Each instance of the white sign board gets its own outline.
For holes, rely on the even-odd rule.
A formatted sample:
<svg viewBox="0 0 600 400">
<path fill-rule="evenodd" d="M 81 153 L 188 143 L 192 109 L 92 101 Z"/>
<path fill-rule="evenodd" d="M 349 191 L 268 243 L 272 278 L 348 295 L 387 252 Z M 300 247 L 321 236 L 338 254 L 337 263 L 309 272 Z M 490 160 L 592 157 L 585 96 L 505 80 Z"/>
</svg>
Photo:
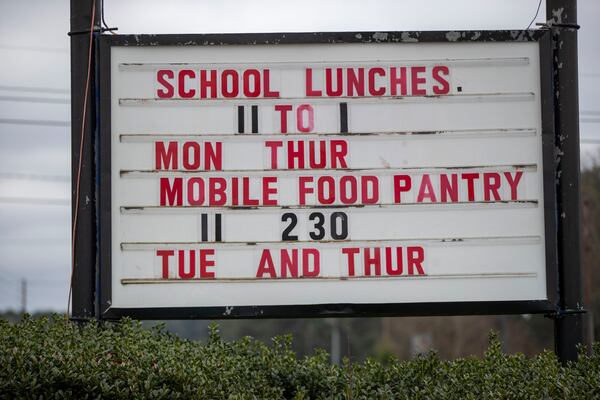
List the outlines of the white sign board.
<svg viewBox="0 0 600 400">
<path fill-rule="evenodd" d="M 539 41 L 388 43 L 245 44 L 172 46 L 110 46 L 110 128 L 104 127 L 110 134 L 110 307 L 118 309 L 185 309 L 222 308 L 226 317 L 240 307 L 299 306 L 337 304 L 371 305 L 485 302 L 547 301 L 540 53 Z"/>
</svg>

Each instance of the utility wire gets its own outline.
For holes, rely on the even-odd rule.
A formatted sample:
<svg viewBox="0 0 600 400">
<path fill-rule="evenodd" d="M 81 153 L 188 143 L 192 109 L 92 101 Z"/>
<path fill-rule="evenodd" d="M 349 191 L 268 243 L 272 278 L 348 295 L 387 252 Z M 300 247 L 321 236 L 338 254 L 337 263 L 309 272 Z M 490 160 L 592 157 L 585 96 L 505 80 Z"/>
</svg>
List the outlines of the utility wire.
<svg viewBox="0 0 600 400">
<path fill-rule="evenodd" d="M 71 204 L 71 200 L 64 198 L 54 198 L 32 197 L 0 197 L 0 203 L 10 204 L 27 205 L 40 205 L 67 206 Z"/>
<path fill-rule="evenodd" d="M 40 278 L 34 278 L 26 277 L 28 283 L 36 284 L 53 283 L 67 283 L 66 279 L 56 278 L 46 278 L 48 279 Z M 24 277 L 17 277 L 16 278 L 14 274 L 12 277 L 6 278 L 0 278 L 0 282 L 4 282 L 6 284 L 14 284 L 18 285 Z"/>
<path fill-rule="evenodd" d="M 108 25 L 105 20 L 104 7 L 104 0 L 98 0 L 100 1 L 101 15 L 101 23 L 107 31 L 114 35 L 117 34 L 113 31 L 117 29 L 118 28 L 110 28 Z"/>
<path fill-rule="evenodd" d="M 580 117 L 580 122 L 585 123 L 600 123 L 600 117 Z"/>
<path fill-rule="evenodd" d="M 25 51 L 47 52 L 54 53 L 69 53 L 69 50 L 65 48 L 53 48 L 47 47 L 25 46 L 20 46 L 0 44 L 0 49 L 10 50 Z"/>
<path fill-rule="evenodd" d="M 37 103 L 61 104 L 70 104 L 70 99 L 66 98 L 52 98 L 42 97 L 20 96 L 0 96 L 0 101 L 24 102 Z"/>
<path fill-rule="evenodd" d="M 539 0 L 539 1 L 535 15 L 531 21 L 530 22 L 526 29 L 527 30 L 529 30 L 531 26 L 536 19 L 539 13 L 539 11 L 541 6 L 542 0 Z"/>
<path fill-rule="evenodd" d="M 5 91 L 25 92 L 36 93 L 42 93 L 63 94 L 70 94 L 70 90 L 66 89 L 59 88 L 37 87 L 12 86 L 0 85 L 0 90 Z"/>
<path fill-rule="evenodd" d="M 106 29 L 109 29 L 109 27 L 105 20 L 104 7 L 104 0 L 100 0 L 101 12 L 101 21 L 103 25 Z"/>
<path fill-rule="evenodd" d="M 49 245 L 60 244 L 67 244 L 70 242 L 70 238 L 66 237 L 48 238 L 50 237 L 31 237 L 27 238 L 11 237 L 0 237 L 0 244 L 5 243 L 9 243 L 12 245 L 17 245 L 22 244 L 24 245 L 32 243 L 36 243 Z"/>
<path fill-rule="evenodd" d="M 0 172 L 0 179 L 13 179 L 18 180 L 41 181 L 68 182 L 72 181 L 71 180 L 70 176 L 64 175 L 58 175 L 40 174 L 30 173 L 8 172 Z"/>
<path fill-rule="evenodd" d="M 71 127 L 71 121 L 44 120 L 24 119 L 0 118 L 0 124 L 25 125 L 42 126 L 65 127 Z"/>
</svg>

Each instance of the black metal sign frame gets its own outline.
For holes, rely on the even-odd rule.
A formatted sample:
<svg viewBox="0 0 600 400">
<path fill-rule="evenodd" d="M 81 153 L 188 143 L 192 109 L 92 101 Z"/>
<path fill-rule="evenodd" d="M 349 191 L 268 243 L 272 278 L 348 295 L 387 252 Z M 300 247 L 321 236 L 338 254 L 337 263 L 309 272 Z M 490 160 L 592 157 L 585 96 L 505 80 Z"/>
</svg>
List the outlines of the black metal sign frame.
<svg viewBox="0 0 600 400">
<path fill-rule="evenodd" d="M 99 37 L 99 50 L 97 65 L 97 89 L 99 93 L 99 133 L 95 151 L 97 163 L 97 181 L 98 251 L 97 266 L 99 270 L 96 300 L 100 304 L 97 318 L 111 320 L 126 316 L 137 319 L 204 319 L 317 317 L 402 316 L 537 313 L 551 313 L 555 311 L 558 303 L 557 232 L 555 146 L 551 35 L 547 30 L 528 31 L 390 32 L 298 33 L 183 35 L 103 35 Z M 111 303 L 112 272 L 111 235 L 111 84 L 110 76 L 111 46 L 197 46 L 294 44 L 343 43 L 395 43 L 399 45 L 417 42 L 539 42 L 540 65 L 544 202 L 547 300 L 525 301 L 460 302 L 426 303 L 372 304 L 324 304 L 306 305 L 202 307 L 125 308 L 114 308 Z"/>
</svg>

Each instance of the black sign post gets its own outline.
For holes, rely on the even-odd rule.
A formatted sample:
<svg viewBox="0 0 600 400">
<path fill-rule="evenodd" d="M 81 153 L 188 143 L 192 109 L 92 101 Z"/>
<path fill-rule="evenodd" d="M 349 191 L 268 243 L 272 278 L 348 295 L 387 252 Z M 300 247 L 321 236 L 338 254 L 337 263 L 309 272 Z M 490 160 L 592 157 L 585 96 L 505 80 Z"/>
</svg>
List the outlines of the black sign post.
<svg viewBox="0 0 600 400">
<path fill-rule="evenodd" d="M 94 54 L 90 52 L 90 28 L 99 26 L 100 14 L 92 9 L 97 7 L 95 0 L 70 0 L 71 19 L 70 23 L 71 61 L 71 114 L 72 178 L 72 275 L 71 279 L 72 301 L 72 310 L 71 317 L 76 320 L 87 320 L 95 317 L 96 257 L 96 206 L 94 129 L 96 119 L 94 101 Z M 92 15 L 94 15 L 94 20 L 92 25 Z"/>
<path fill-rule="evenodd" d="M 547 19 L 553 35 L 554 107 L 557 162 L 557 208 L 559 289 L 559 299 L 555 316 L 555 351 L 562 363 L 577 359 L 577 345 L 584 343 L 581 260 L 580 209 L 580 169 L 578 83 L 577 24 L 577 0 L 547 0 Z"/>
</svg>

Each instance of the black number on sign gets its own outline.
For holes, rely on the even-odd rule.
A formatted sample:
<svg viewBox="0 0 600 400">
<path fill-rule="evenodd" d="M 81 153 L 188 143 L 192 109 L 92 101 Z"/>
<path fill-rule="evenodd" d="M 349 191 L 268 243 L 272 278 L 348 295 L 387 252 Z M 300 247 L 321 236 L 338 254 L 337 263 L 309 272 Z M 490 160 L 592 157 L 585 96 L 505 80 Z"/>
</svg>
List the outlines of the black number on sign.
<svg viewBox="0 0 600 400">
<path fill-rule="evenodd" d="M 331 235 L 332 239 L 337 240 L 342 240 L 347 238 L 348 234 L 348 218 L 346 213 L 340 212 L 335 212 L 331 214 L 330 225 L 331 223 Z M 339 227 L 341 232 L 338 232 L 338 221 L 340 222 Z"/>
<path fill-rule="evenodd" d="M 222 240 L 222 216 L 220 213 L 214 214 L 214 236 L 212 239 L 209 229 L 210 225 L 212 225 L 212 220 L 209 225 L 209 220 L 210 214 L 202 213 L 201 216 L 201 241 L 206 242 L 210 241 L 221 242 Z"/>
<path fill-rule="evenodd" d="M 348 219 L 347 214 L 340 212 L 333 212 L 330 217 L 330 235 L 333 240 L 345 240 L 348 236 Z M 314 223 L 314 231 L 309 233 L 310 238 L 314 240 L 322 240 L 325 236 L 325 227 L 324 229 L 325 218 L 324 214 L 319 212 L 314 212 L 309 215 L 309 220 Z"/>
<path fill-rule="evenodd" d="M 309 219 L 310 221 L 314 221 L 315 219 L 319 220 L 314 224 L 314 228 L 317 230 L 314 232 L 310 232 L 309 235 L 311 239 L 315 240 L 319 240 L 323 239 L 325 235 L 325 231 L 323 227 L 324 222 L 325 218 L 323 214 L 319 212 L 314 212 L 309 215 Z"/>
<path fill-rule="evenodd" d="M 290 221 L 289 225 L 285 228 L 282 234 L 282 241 L 298 241 L 298 235 L 291 235 L 291 231 L 296 227 L 298 221 L 297 216 L 293 213 L 284 213 L 282 216 L 281 221 L 284 222 Z"/>
</svg>

